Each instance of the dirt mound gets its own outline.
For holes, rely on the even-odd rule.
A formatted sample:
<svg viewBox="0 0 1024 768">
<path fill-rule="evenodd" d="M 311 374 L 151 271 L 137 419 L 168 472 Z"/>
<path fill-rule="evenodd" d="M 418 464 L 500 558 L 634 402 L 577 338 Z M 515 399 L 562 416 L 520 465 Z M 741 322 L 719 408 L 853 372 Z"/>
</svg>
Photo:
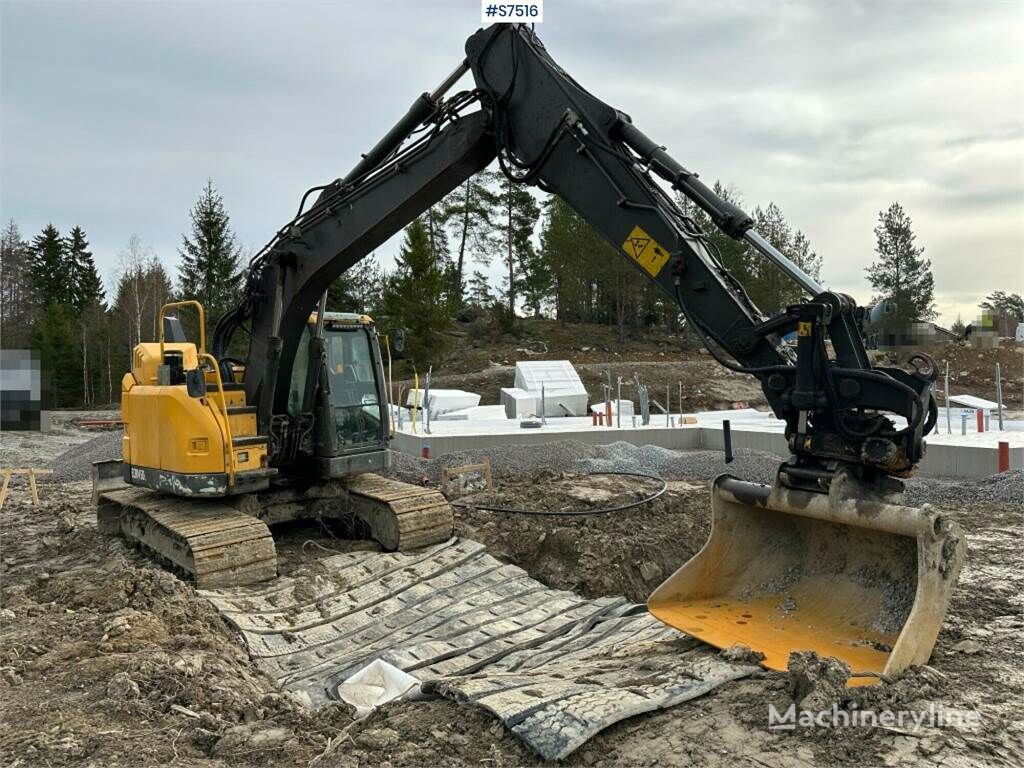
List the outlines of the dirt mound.
<svg viewBox="0 0 1024 768">
<path fill-rule="evenodd" d="M 456 507 L 456 533 L 484 543 L 495 556 L 513 562 L 550 586 L 573 590 L 590 597 L 621 594 L 634 601 L 645 602 L 649 593 L 701 547 L 709 535 L 709 496 L 704 486 L 671 480 L 665 493 L 654 502 L 619 512 L 595 515 L 533 516 L 484 511 L 466 507 Z M 607 476 L 601 479 L 546 473 L 502 481 L 496 492 L 465 497 L 468 504 L 488 499 L 521 509 L 608 507 L 637 499 L 657 489 L 658 484 L 642 478 Z"/>
<path fill-rule="evenodd" d="M 153 765 L 218 757 L 233 765 L 269 764 L 307 762 L 323 749 L 328 734 L 350 721 L 343 708 L 312 716 L 301 702 L 280 691 L 256 671 L 217 613 L 188 585 L 113 540 L 98 536 L 82 483 L 73 491 L 50 489 L 44 510 L 16 503 L 4 508 L 6 535 L 2 563 L 4 621 L 0 633 L 0 664 L 5 672 L 1 680 L 0 715 L 5 723 L 19 723 L 21 727 L 0 732 L 0 754 L 21 757 L 27 765 L 117 765 Z"/>
</svg>

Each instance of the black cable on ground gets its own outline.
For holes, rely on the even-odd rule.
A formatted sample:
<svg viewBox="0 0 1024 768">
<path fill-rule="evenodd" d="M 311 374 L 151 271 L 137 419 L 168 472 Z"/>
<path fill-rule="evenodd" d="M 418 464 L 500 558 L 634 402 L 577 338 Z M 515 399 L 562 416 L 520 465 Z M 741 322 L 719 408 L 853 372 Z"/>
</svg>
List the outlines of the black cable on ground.
<svg viewBox="0 0 1024 768">
<path fill-rule="evenodd" d="M 577 516 L 607 514 L 626 510 L 652 502 L 664 494 L 667 489 L 667 481 L 659 477 L 641 473 L 608 471 L 587 473 L 581 477 L 610 476 L 620 476 L 640 478 L 658 482 L 662 485 L 656 492 L 642 499 L 612 507 L 593 509 L 583 509 L 563 511 L 549 511 L 518 509 L 501 507 L 490 505 L 475 505 L 469 502 L 457 500 L 449 501 L 450 505 L 474 510 L 538 516 Z"/>
</svg>

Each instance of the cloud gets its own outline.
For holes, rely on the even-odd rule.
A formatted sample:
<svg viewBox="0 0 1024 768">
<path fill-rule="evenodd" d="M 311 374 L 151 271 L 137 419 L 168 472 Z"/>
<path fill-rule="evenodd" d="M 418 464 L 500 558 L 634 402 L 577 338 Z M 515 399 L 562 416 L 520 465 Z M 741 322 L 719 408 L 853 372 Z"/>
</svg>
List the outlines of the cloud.
<svg viewBox="0 0 1024 768">
<path fill-rule="evenodd" d="M 550 2 L 539 32 L 554 58 L 597 96 L 630 114 L 640 127 L 707 180 L 721 179 L 741 190 L 749 208 L 774 200 L 824 258 L 823 276 L 828 285 L 867 298 L 863 269 L 872 257 L 876 214 L 898 198 L 909 213 L 933 263 L 943 321 L 995 288 L 1024 292 L 1024 84 L 1021 47 L 1022 16 L 1016 3 L 594 2 Z M 109 274 L 119 249 L 135 231 L 173 268 L 188 210 L 209 176 L 223 193 L 241 241 L 258 247 L 288 218 L 306 187 L 344 174 L 421 92 L 436 85 L 461 58 L 464 40 L 479 24 L 474 1 L 421 2 L 269 3 L 3 3 L 0 7 L 0 209 L 30 233 L 51 221 L 64 230 L 80 223 L 89 234 L 104 274 Z"/>
</svg>

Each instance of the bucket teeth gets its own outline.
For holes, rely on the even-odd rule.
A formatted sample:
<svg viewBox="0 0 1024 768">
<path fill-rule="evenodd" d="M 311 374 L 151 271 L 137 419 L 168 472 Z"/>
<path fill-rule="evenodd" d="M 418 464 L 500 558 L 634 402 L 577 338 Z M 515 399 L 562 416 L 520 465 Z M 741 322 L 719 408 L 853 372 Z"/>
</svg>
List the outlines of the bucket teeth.
<svg viewBox="0 0 1024 768">
<path fill-rule="evenodd" d="M 865 684 L 929 659 L 966 551 L 960 528 L 936 509 L 908 507 L 882 500 L 841 470 L 827 494 L 745 482 L 724 474 L 715 480 L 712 490 L 712 532 L 703 549 L 653 592 L 648 602 L 651 612 L 665 623 L 723 649 L 740 643 L 764 655 L 763 666 L 785 671 L 791 651 L 810 651 L 844 660 L 852 671 L 851 684 Z"/>
</svg>

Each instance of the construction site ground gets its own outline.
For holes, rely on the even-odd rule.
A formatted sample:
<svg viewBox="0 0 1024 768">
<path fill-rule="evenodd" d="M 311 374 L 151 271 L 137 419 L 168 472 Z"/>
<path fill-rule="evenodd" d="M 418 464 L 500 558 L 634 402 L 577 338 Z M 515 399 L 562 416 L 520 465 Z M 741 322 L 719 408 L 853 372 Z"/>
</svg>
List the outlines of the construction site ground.
<svg viewBox="0 0 1024 768">
<path fill-rule="evenodd" d="M 485 711 L 444 698 L 392 703 L 359 722 L 342 703 L 312 711 L 259 671 L 221 615 L 189 586 L 120 541 L 98 535 L 86 477 L 88 462 L 117 451 L 117 434 L 77 430 L 64 415 L 51 435 L 5 433 L 0 451 L 3 466 L 51 466 L 56 475 L 40 484 L 41 504 L 33 507 L 23 480 L 17 480 L 0 516 L 2 601 L 0 624 L 0 764 L 7 766 L 185 766 L 538 765 L 539 757 Z M 948 506 L 967 532 L 970 554 L 930 664 L 871 688 L 820 691 L 820 701 L 835 701 L 840 708 L 924 710 L 933 705 L 976 712 L 980 720 L 961 728 L 815 728 L 776 733 L 768 729 L 768 704 L 783 712 L 792 700 L 790 678 L 784 673 L 759 672 L 676 707 L 623 720 L 598 734 L 563 761 L 566 765 L 735 766 L 908 765 L 976 766 L 1021 765 L 1020 691 L 1024 688 L 1024 583 L 1019 556 L 1024 479 L 1019 472 L 979 481 L 910 481 L 907 500 Z M 484 496 L 466 496 L 464 500 L 551 511 L 620 505 L 652 487 L 650 482 L 617 477 L 586 478 L 588 471 L 622 470 L 661 475 L 669 481 L 668 492 L 652 504 L 608 515 L 573 517 L 515 515 L 459 509 L 456 534 L 483 543 L 492 556 L 518 565 L 547 586 L 575 591 L 589 598 L 617 594 L 639 602 L 703 543 L 709 526 L 708 478 L 726 468 L 713 452 L 676 453 L 662 449 L 560 443 L 539 448 L 490 450 L 497 487 Z M 375 547 L 371 542 L 344 541 L 325 528 L 306 523 L 276 531 L 283 575 L 299 578 L 315 573 L 318 560 L 338 552 Z M 404 480 L 437 484 L 441 468 L 480 458 L 479 454 L 454 454 L 430 461 L 398 456 L 392 474 Z M 776 459 L 744 453 L 727 469 L 745 478 L 767 480 Z"/>
</svg>

